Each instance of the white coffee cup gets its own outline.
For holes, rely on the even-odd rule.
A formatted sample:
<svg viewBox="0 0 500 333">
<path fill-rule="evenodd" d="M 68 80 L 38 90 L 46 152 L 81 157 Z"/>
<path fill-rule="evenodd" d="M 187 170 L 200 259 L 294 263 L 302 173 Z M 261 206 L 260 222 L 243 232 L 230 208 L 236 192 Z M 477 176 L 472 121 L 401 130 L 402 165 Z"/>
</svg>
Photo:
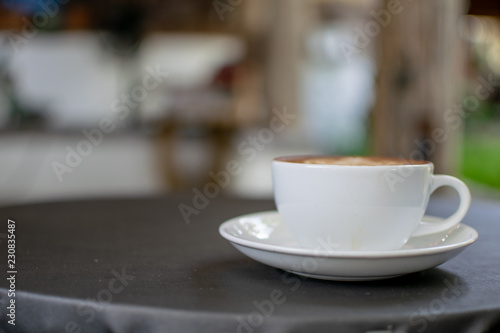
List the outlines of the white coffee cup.
<svg viewBox="0 0 500 333">
<path fill-rule="evenodd" d="M 417 236 L 450 230 L 459 224 L 467 212 L 470 204 L 470 193 L 466 185 L 455 177 L 444 175 L 433 175 L 433 163 L 425 161 L 409 161 L 400 159 L 369 157 L 341 157 L 292 156 L 273 159 L 272 166 L 274 196 L 277 207 L 283 222 L 301 246 L 313 249 L 327 242 L 331 250 L 346 251 L 381 251 L 401 248 L 411 236 Z M 458 192 L 461 204 L 455 213 L 442 221 L 424 223 L 422 219 L 432 192 L 442 186 L 450 186 Z"/>
</svg>

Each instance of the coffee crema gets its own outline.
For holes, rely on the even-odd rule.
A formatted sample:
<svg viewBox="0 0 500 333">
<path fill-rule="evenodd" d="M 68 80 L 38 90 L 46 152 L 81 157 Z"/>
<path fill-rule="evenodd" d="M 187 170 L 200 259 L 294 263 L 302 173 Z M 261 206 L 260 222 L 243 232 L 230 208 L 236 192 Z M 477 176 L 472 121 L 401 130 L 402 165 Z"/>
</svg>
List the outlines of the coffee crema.
<svg viewBox="0 0 500 333">
<path fill-rule="evenodd" d="M 422 160 L 409 160 L 397 158 L 384 157 L 356 156 L 293 156 L 289 157 L 285 157 L 277 158 L 274 160 L 286 162 L 321 165 L 332 165 L 355 166 L 379 166 L 402 165 L 416 165 L 429 164 L 430 162 Z"/>
</svg>

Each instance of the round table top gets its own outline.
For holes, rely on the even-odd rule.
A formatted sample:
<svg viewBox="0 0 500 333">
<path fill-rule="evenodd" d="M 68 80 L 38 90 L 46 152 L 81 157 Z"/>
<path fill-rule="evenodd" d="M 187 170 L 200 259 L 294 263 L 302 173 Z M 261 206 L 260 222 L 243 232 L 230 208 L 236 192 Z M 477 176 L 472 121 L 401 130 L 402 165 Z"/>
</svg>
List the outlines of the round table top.
<svg viewBox="0 0 500 333">
<path fill-rule="evenodd" d="M 180 204 L 192 205 L 192 196 L 170 196 L 168 197 L 103 199 L 32 204 L 0 208 L 2 262 L 7 263 L 7 219 L 15 221 L 16 252 L 15 301 L 15 326 L 10 325 L 5 314 L 0 319 L 0 327 L 9 332 L 295 332 L 369 331 L 386 332 L 500 331 L 500 203 L 474 200 L 464 222 L 478 230 L 479 239 L 458 256 L 436 268 L 392 279 L 367 282 L 337 282 L 302 278 L 262 264 L 245 257 L 218 234 L 218 226 L 227 219 L 243 214 L 274 209 L 273 201 L 217 198 L 210 201 L 207 207 L 192 215 L 189 224 L 185 223 L 179 209 Z M 458 200 L 446 198 L 434 198 L 427 213 L 444 217 L 454 210 Z M 9 305 L 9 281 L 3 278 L 0 283 L 2 309 Z"/>
</svg>

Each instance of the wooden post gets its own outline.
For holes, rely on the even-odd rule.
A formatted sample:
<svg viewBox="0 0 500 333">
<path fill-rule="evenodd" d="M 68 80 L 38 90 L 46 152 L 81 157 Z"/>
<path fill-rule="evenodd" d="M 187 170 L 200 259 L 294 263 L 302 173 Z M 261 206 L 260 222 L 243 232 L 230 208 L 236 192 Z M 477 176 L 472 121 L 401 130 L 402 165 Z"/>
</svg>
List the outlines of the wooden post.
<svg viewBox="0 0 500 333">
<path fill-rule="evenodd" d="M 268 46 L 267 65 L 265 78 L 268 84 L 267 88 L 269 96 L 269 103 L 270 108 L 281 108 L 285 107 L 293 113 L 297 113 L 300 104 L 299 95 L 299 72 L 301 60 L 301 52 L 303 45 L 303 38 L 306 31 L 311 5 L 309 1 L 295 0 L 275 0 L 273 1 L 268 1 L 269 6 L 269 10 L 272 14 L 272 20 L 270 26 L 268 40 Z"/>
<path fill-rule="evenodd" d="M 381 48 L 380 69 L 377 81 L 377 97 L 373 112 L 374 154 L 381 155 L 428 159 L 434 162 L 437 173 L 453 173 L 458 156 L 457 144 L 460 137 L 460 129 L 445 119 L 445 113 L 452 108 L 455 103 L 461 103 L 462 80 L 465 65 L 463 47 L 458 32 L 458 20 L 466 11 L 465 0 L 420 0 L 418 1 L 400 1 L 403 8 L 399 14 L 392 15 L 390 23 L 380 33 Z M 396 0 L 385 0 L 386 9 Z"/>
</svg>

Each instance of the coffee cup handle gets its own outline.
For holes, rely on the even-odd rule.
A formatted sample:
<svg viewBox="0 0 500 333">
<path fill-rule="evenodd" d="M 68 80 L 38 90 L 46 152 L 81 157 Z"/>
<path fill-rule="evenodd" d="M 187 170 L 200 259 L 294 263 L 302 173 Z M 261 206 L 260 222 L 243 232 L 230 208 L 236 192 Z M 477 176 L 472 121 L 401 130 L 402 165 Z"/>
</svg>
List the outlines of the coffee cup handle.
<svg viewBox="0 0 500 333">
<path fill-rule="evenodd" d="M 449 217 L 443 220 L 434 222 L 426 222 L 422 221 L 416 231 L 412 235 L 412 237 L 417 236 L 421 236 L 450 230 L 459 224 L 465 216 L 469 208 L 471 200 L 470 192 L 467 186 L 460 180 L 454 177 L 446 175 L 432 175 L 432 179 L 430 191 L 431 195 L 437 188 L 444 186 L 448 186 L 454 189 L 459 194 L 460 204 L 456 212 Z"/>
</svg>

